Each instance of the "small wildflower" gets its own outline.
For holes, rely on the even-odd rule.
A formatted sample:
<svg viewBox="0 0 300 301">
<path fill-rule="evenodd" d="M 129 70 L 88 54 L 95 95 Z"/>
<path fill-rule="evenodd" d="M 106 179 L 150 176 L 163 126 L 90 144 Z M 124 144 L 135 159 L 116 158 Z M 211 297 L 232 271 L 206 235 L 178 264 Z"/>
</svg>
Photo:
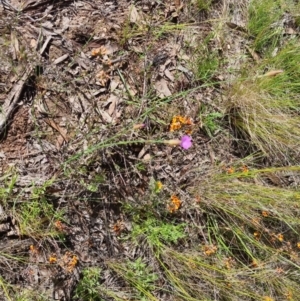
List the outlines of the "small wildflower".
<svg viewBox="0 0 300 301">
<path fill-rule="evenodd" d="M 300 242 L 297 243 L 297 248 L 300 249 Z"/>
<path fill-rule="evenodd" d="M 245 165 L 241 167 L 241 171 L 246 174 L 250 171 L 249 170 L 247 166 Z"/>
<path fill-rule="evenodd" d="M 169 130 L 172 132 L 176 130 L 178 130 L 184 126 L 184 125 L 191 126 L 193 125 L 193 122 L 191 118 L 183 116 L 177 115 L 173 117 L 171 122 L 170 125 Z"/>
<path fill-rule="evenodd" d="M 109 79 L 110 79 L 109 75 L 107 75 L 102 69 L 100 72 L 96 74 L 96 76 L 101 86 L 105 86 Z"/>
<path fill-rule="evenodd" d="M 77 264 L 78 262 L 78 257 L 75 255 L 73 255 L 69 263 L 67 268 L 68 272 L 72 272 Z"/>
<path fill-rule="evenodd" d="M 107 54 L 107 49 L 103 46 L 98 47 L 100 48 L 96 48 L 92 49 L 91 54 L 93 56 L 105 56 L 103 55 Z"/>
<path fill-rule="evenodd" d="M 155 192 L 158 193 L 162 190 L 163 186 L 162 182 L 160 181 L 156 181 L 155 184 Z"/>
<path fill-rule="evenodd" d="M 113 228 L 112 226 L 114 232 L 115 232 L 117 236 L 121 234 L 120 233 L 125 229 L 125 227 L 124 223 L 120 220 L 118 220 L 113 226 Z"/>
<path fill-rule="evenodd" d="M 234 259 L 231 257 L 227 258 L 226 257 L 225 264 L 225 265 L 227 269 L 231 269 L 234 263 Z"/>
<path fill-rule="evenodd" d="M 64 227 L 61 221 L 59 220 L 57 220 L 54 224 L 54 225 L 58 230 L 62 232 L 64 229 Z"/>
<path fill-rule="evenodd" d="M 277 267 L 276 269 L 276 273 L 280 274 L 284 273 L 284 271 L 281 267 Z"/>
<path fill-rule="evenodd" d="M 53 264 L 57 262 L 57 259 L 55 255 L 52 256 L 52 254 L 49 258 L 50 265 L 51 264 Z"/>
<path fill-rule="evenodd" d="M 33 254 L 37 254 L 38 253 L 38 249 L 33 245 L 30 245 L 30 252 Z"/>
<path fill-rule="evenodd" d="M 268 217 L 269 216 L 269 212 L 267 211 L 262 211 L 262 215 L 265 217 Z"/>
<path fill-rule="evenodd" d="M 284 238 L 285 237 L 281 234 L 279 234 L 278 233 L 277 238 L 280 242 L 283 242 Z"/>
<path fill-rule="evenodd" d="M 70 252 L 66 252 L 59 262 L 59 265 L 68 272 L 72 272 L 76 266 L 78 262 L 78 257 Z"/>
<path fill-rule="evenodd" d="M 179 198 L 177 196 L 173 195 L 171 197 L 171 204 L 168 205 L 168 208 L 169 212 L 173 213 L 177 211 L 180 207 L 181 206 L 181 202 Z"/>
<path fill-rule="evenodd" d="M 253 234 L 256 240 L 257 238 L 257 240 L 260 239 L 261 233 L 257 231 L 256 230 Z"/>
<path fill-rule="evenodd" d="M 192 145 L 192 140 L 190 136 L 186 135 L 184 135 L 181 139 L 181 141 L 180 146 L 184 149 L 189 149 Z"/>
<path fill-rule="evenodd" d="M 203 248 L 204 254 L 208 256 L 210 256 L 216 253 L 218 248 L 216 247 L 218 246 L 210 245 L 205 245 Z"/>
<path fill-rule="evenodd" d="M 234 167 L 230 167 L 226 169 L 227 174 L 233 174 L 235 171 Z"/>
</svg>

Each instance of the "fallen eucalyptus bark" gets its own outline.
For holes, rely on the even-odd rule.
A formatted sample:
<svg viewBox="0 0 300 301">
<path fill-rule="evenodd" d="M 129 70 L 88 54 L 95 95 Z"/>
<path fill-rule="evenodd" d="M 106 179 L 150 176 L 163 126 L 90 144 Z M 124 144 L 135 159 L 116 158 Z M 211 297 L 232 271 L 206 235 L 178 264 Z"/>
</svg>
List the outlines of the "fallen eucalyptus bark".
<svg viewBox="0 0 300 301">
<path fill-rule="evenodd" d="M 17 82 L 8 95 L 1 109 L 0 116 L 0 134 L 2 134 L 5 129 L 9 119 L 14 111 L 19 100 L 25 85 L 32 72 L 33 68 L 31 67 L 32 68 L 27 68 L 27 69 L 24 73 L 21 79 Z"/>
</svg>

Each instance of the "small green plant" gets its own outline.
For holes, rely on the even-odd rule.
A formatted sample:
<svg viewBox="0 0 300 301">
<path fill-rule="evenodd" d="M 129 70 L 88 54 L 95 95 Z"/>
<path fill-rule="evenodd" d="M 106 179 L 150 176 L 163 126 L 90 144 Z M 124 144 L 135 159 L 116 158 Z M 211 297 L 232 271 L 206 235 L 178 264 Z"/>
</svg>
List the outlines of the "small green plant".
<svg viewBox="0 0 300 301">
<path fill-rule="evenodd" d="M 130 296 L 135 300 L 147 301 L 150 300 L 157 300 L 153 294 L 154 290 L 157 289 L 156 281 L 160 278 L 156 273 L 154 273 L 152 269 L 143 262 L 141 258 L 136 259 L 138 260 L 132 261 L 128 261 L 125 263 L 118 263 L 110 262 L 109 266 L 125 280 L 130 286 L 135 289 L 130 292 Z"/>
<path fill-rule="evenodd" d="M 214 112 L 210 113 L 206 114 L 208 115 L 203 116 L 203 127 L 206 133 L 211 137 L 213 137 L 218 130 L 220 129 L 220 124 L 219 126 L 218 120 L 223 117 L 223 114 L 219 112 Z"/>
<path fill-rule="evenodd" d="M 83 301 L 99 301 L 103 300 L 99 297 L 99 283 L 101 270 L 97 267 L 90 267 L 85 269 L 84 269 L 82 273 L 82 277 L 77 286 L 75 292 L 74 298 L 76 298 Z"/>
<path fill-rule="evenodd" d="M 158 275 L 152 272 L 150 268 L 144 263 L 143 263 L 141 258 L 138 258 L 136 261 L 127 263 L 127 268 L 128 270 L 126 274 L 126 279 L 137 286 L 141 292 L 144 291 L 151 291 L 155 290 L 155 282 L 158 278 Z M 139 300 L 147 300 L 143 295 L 143 293 L 141 293 L 141 299 Z"/>
<path fill-rule="evenodd" d="M 7 200 L 9 200 L 18 177 L 17 176 L 12 170 L 8 171 L 0 178 L 1 183 L 2 181 L 0 188 L 0 197 L 4 204 L 5 204 Z"/>
<path fill-rule="evenodd" d="M 161 246 L 164 242 L 164 244 L 168 244 L 177 243 L 179 239 L 184 238 L 186 235 L 184 231 L 186 225 L 184 224 L 175 225 L 170 223 L 164 223 L 156 218 L 149 217 L 141 224 L 135 223 L 131 235 L 135 239 L 143 235 L 145 236 L 150 245 L 155 246 Z"/>
</svg>

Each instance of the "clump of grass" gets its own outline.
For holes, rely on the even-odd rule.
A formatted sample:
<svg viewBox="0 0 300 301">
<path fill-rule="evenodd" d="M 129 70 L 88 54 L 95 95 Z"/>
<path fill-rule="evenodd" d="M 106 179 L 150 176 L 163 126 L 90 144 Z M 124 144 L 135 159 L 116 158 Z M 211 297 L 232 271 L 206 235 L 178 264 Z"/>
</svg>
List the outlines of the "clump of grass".
<svg viewBox="0 0 300 301">
<path fill-rule="evenodd" d="M 192 192 L 199 196 L 200 201 L 199 206 L 202 213 L 202 221 L 201 230 L 203 242 L 190 248 L 179 251 L 166 246 L 159 255 L 158 260 L 168 280 L 173 287 L 173 293 L 181 300 L 264 300 L 265 296 L 269 300 L 280 300 L 289 297 L 296 298 L 298 289 L 297 276 L 300 270 L 298 233 L 300 229 L 299 191 L 285 188 L 267 186 L 260 184 L 260 179 L 270 173 L 279 173 L 285 171 L 300 172 L 299 166 L 289 168 L 276 168 L 261 170 L 246 170 L 230 174 L 222 173 L 212 175 Z"/>
<path fill-rule="evenodd" d="M 272 51 L 279 43 L 281 37 L 283 33 L 283 26 L 279 23 L 282 15 L 284 11 L 281 8 L 279 1 L 268 0 L 262 1 L 258 0 L 254 0 L 250 2 L 248 13 L 249 11 L 248 22 L 248 29 L 250 34 L 254 36 L 254 40 L 253 45 L 255 51 L 262 52 L 267 50 Z"/>
<path fill-rule="evenodd" d="M 47 236 L 56 236 L 60 234 L 55 227 L 55 222 L 63 218 L 63 211 L 55 209 L 53 205 L 47 199 L 45 193 L 47 187 L 51 185 L 53 181 L 51 179 L 50 181 L 46 181 L 42 187 L 34 187 L 30 198 L 15 205 L 13 214 L 18 222 L 20 230 L 20 234 L 32 237 L 39 238 Z"/>
<path fill-rule="evenodd" d="M 201 44 L 196 50 L 195 63 L 194 74 L 195 72 L 196 79 L 207 82 L 211 81 L 211 80 L 217 72 L 220 64 L 220 58 L 217 51 L 212 48 L 214 47 L 210 45 L 212 41 L 212 35 L 208 35 Z"/>
<path fill-rule="evenodd" d="M 299 44 L 292 42 L 285 46 L 275 57 L 265 60 L 261 65 L 259 69 L 251 68 L 248 77 L 240 80 L 233 84 L 229 93 L 228 106 L 228 111 L 231 124 L 250 144 L 260 151 L 267 157 L 273 161 L 277 161 L 295 163 L 299 162 L 300 130 L 299 126 L 300 120 L 299 113 L 300 107 L 298 99 L 298 95 L 300 86 L 298 80 L 300 73 L 300 68 L 298 62 L 300 58 L 299 49 Z M 266 71 L 279 70 L 283 71 L 275 76 L 270 76 L 262 74 Z"/>
</svg>

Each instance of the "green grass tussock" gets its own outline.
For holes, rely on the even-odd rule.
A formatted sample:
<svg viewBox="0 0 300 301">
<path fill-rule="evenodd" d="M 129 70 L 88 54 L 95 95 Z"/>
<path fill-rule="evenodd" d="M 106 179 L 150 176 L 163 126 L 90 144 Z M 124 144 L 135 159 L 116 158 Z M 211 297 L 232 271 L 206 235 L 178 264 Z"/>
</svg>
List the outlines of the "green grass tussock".
<svg viewBox="0 0 300 301">
<path fill-rule="evenodd" d="M 299 44 L 294 42 L 290 42 L 274 57 L 269 59 L 265 59 L 258 68 L 254 66 L 250 71 L 248 77 L 235 82 L 229 92 L 227 108 L 231 124 L 244 138 L 249 140 L 250 144 L 260 151 L 273 162 L 277 161 L 294 164 L 299 163 L 300 135 L 300 127 L 299 129 L 300 117 L 299 115 L 300 105 L 298 97 L 299 91 L 299 83 L 298 81 L 300 69 L 298 62 L 300 57 L 299 52 Z M 268 75 L 265 71 L 281 71 L 276 75 Z"/>
</svg>

